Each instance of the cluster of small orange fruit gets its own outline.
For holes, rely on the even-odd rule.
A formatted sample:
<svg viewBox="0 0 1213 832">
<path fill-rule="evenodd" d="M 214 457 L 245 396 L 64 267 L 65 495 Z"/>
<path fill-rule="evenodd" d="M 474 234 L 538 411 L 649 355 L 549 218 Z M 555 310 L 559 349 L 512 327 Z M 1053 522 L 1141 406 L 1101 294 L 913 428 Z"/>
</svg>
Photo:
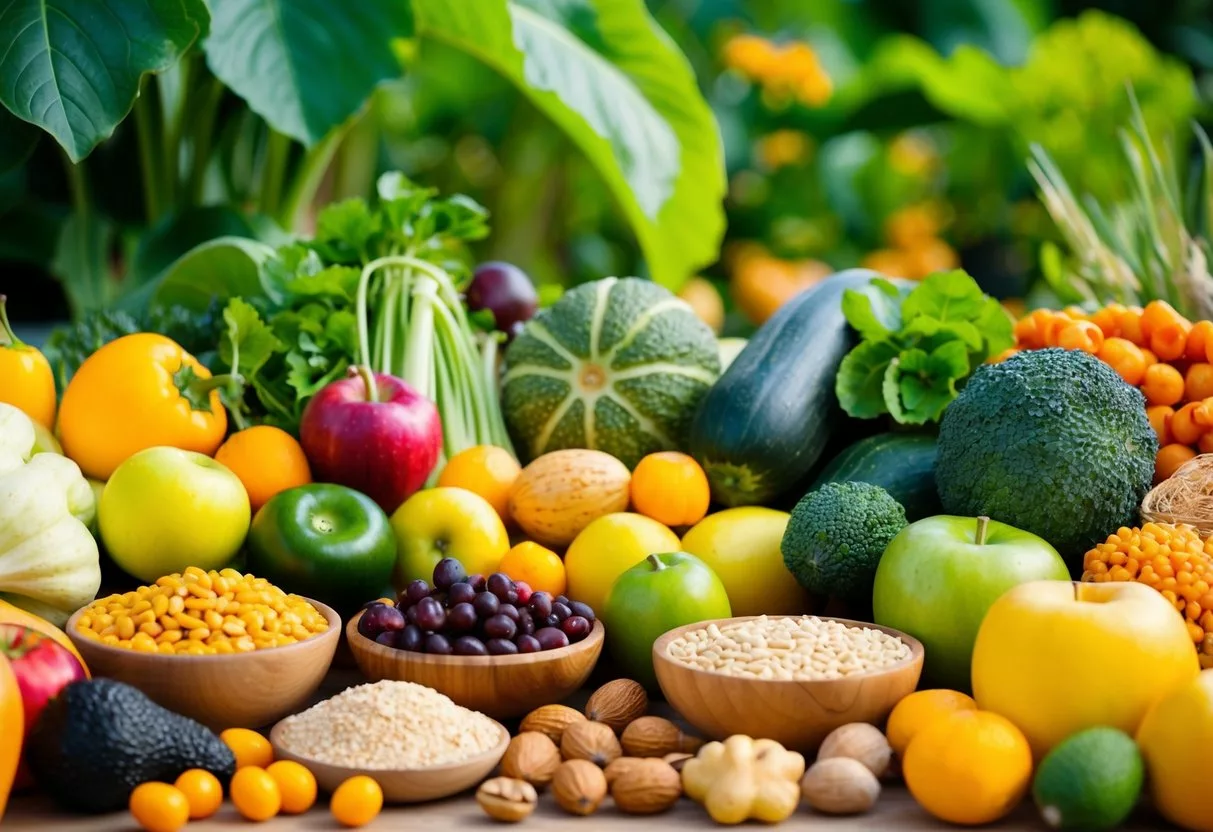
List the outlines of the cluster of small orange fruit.
<svg viewBox="0 0 1213 832">
<path fill-rule="evenodd" d="M 1141 308 L 1112 303 L 1091 314 L 1072 306 L 1061 311 L 1038 309 L 1021 318 L 1015 326 L 1016 347 L 990 359 L 997 362 L 1019 351 L 1052 347 L 1083 350 L 1102 359 L 1128 383 L 1140 389 L 1146 399 L 1148 418 L 1159 438 L 1160 448 L 1156 461 L 1155 481 L 1164 480 L 1198 453 L 1213 453 L 1213 321 L 1190 322 L 1165 301 L 1155 300 Z"/>
<path fill-rule="evenodd" d="M 756 35 L 740 34 L 729 39 L 723 49 L 722 57 L 726 66 L 762 86 L 764 92 L 776 100 L 796 100 L 810 107 L 820 107 L 828 102 L 833 92 L 833 86 L 830 78 L 821 65 L 815 52 L 808 44 L 801 42 L 778 44 Z"/>
</svg>

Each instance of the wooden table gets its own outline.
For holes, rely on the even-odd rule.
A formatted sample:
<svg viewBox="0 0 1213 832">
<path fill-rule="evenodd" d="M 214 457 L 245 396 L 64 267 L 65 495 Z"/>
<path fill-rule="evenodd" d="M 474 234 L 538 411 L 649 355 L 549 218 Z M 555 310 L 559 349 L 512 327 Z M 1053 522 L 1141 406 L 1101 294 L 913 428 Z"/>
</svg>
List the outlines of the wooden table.
<svg viewBox="0 0 1213 832">
<path fill-rule="evenodd" d="M 556 808 L 550 795 L 544 794 L 535 813 L 516 828 L 542 830 L 575 830 L 582 832 L 624 832 L 642 826 L 644 830 L 720 829 L 697 804 L 684 798 L 670 813 L 648 817 L 629 816 L 615 811 L 607 798 L 599 812 L 585 818 L 575 818 Z M 867 815 L 848 818 L 822 817 L 803 807 L 777 829 L 783 830 L 823 829 L 841 832 L 958 829 L 931 819 L 900 784 L 887 786 L 875 809 Z M 469 793 L 440 802 L 387 808 L 367 829 L 420 830 L 435 832 L 452 829 L 510 828 L 488 819 Z M 81 817 L 59 813 L 45 796 L 14 797 L 0 825 L 5 830 L 53 830 L 59 832 L 135 832 L 138 828 L 126 812 L 103 816 Z M 186 832 L 240 828 L 262 832 L 279 832 L 283 830 L 337 830 L 341 828 L 328 812 L 326 798 L 322 796 L 315 809 L 303 816 L 282 816 L 254 827 L 241 819 L 230 803 L 226 803 L 214 818 L 189 824 Z M 983 828 L 1007 830 L 1048 830 L 1028 801 L 1002 823 Z M 333 670 L 315 699 L 325 698 L 362 680 L 355 671 Z M 1144 810 L 1125 831 L 1167 829 L 1157 817 Z M 669 717 L 676 717 L 664 703 L 653 703 L 652 712 Z M 587 690 L 569 700 L 570 705 L 581 708 L 589 694 Z"/>
</svg>

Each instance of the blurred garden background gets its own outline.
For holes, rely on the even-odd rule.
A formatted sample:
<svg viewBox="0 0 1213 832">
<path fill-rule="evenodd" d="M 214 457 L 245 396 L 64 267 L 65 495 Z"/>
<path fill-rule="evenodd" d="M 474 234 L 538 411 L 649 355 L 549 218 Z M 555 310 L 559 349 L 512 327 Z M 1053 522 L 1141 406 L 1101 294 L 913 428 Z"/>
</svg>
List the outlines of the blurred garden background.
<svg viewBox="0 0 1213 832">
<path fill-rule="evenodd" d="M 745 335 L 791 294 L 831 271 L 858 265 L 909 278 L 960 265 L 1009 305 L 1054 306 L 1081 300 L 1083 282 L 1104 279 L 1085 266 L 1121 243 L 1108 242 L 1144 199 L 1174 200 L 1173 220 L 1198 236 L 1213 224 L 1213 180 L 1199 177 L 1213 155 L 1192 124 L 1213 125 L 1213 0 L 1111 0 L 1099 3 L 1036 0 L 648 0 L 649 11 L 686 57 L 719 125 L 727 170 L 724 231 L 717 259 L 686 275 L 663 276 L 731 334 Z M 475 245 L 476 257 L 516 262 L 541 284 L 557 287 L 609 275 L 649 274 L 635 231 L 600 171 L 542 109 L 488 64 L 440 40 L 399 41 L 400 79 L 381 83 L 324 162 L 316 202 L 371 194 L 380 172 L 398 169 L 417 182 L 473 197 L 491 211 L 492 234 Z M 0 122 L 0 290 L 9 295 L 9 316 L 19 323 L 69 319 L 108 304 L 194 244 L 223 233 L 273 237 L 279 232 L 262 219 L 274 209 L 256 189 L 274 175 L 255 166 L 272 148 L 239 156 L 254 127 L 239 124 L 220 134 L 216 153 L 229 154 L 222 183 L 210 169 L 182 181 L 200 197 L 187 213 L 149 212 L 137 171 L 138 119 L 128 119 L 87 158 L 89 226 L 82 228 L 78 172 L 52 140 L 26 144 L 12 117 Z M 1075 235 L 1101 236 L 1105 247 L 1076 252 Z M 221 112 L 237 103 L 217 85 L 211 105 Z M 1042 200 L 1042 181 L 1059 186 L 1052 207 Z M 1151 206 L 1149 223 L 1172 216 Z"/>
</svg>

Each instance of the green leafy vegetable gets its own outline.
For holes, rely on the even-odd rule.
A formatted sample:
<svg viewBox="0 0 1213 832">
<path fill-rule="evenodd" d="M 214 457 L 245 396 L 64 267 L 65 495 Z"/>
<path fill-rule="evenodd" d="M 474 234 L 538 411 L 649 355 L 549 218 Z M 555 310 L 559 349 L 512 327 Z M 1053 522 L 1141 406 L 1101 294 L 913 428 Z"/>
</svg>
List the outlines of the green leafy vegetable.
<svg viewBox="0 0 1213 832">
<path fill-rule="evenodd" d="M 960 270 L 932 274 L 907 293 L 885 279 L 877 279 L 864 289 L 846 291 L 842 302 L 843 314 L 864 340 L 843 359 L 836 378 L 836 393 L 844 410 L 855 418 L 874 418 L 888 413 L 898 424 L 936 423 L 975 367 L 1014 344 L 1012 319 L 997 300 L 985 295 L 971 277 Z"/>
</svg>

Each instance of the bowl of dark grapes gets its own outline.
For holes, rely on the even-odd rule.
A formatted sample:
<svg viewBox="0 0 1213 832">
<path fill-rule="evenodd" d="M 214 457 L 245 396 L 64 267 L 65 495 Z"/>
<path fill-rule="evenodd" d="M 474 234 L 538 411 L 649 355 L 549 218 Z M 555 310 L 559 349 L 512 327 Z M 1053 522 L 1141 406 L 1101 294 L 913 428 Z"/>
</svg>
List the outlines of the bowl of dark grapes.
<svg viewBox="0 0 1213 832">
<path fill-rule="evenodd" d="M 436 565 L 431 581 L 414 580 L 393 599 L 385 598 L 370 602 L 346 624 L 346 633 L 355 659 L 364 676 L 373 681 L 387 679 L 412 682 L 436 689 L 457 703 L 500 720 L 520 717 L 540 706 L 561 701 L 579 689 L 592 672 L 603 648 L 604 628 L 592 608 L 578 600 L 533 590 L 525 583 L 513 581 L 503 573 L 469 576 L 458 561 L 447 557 Z"/>
</svg>

